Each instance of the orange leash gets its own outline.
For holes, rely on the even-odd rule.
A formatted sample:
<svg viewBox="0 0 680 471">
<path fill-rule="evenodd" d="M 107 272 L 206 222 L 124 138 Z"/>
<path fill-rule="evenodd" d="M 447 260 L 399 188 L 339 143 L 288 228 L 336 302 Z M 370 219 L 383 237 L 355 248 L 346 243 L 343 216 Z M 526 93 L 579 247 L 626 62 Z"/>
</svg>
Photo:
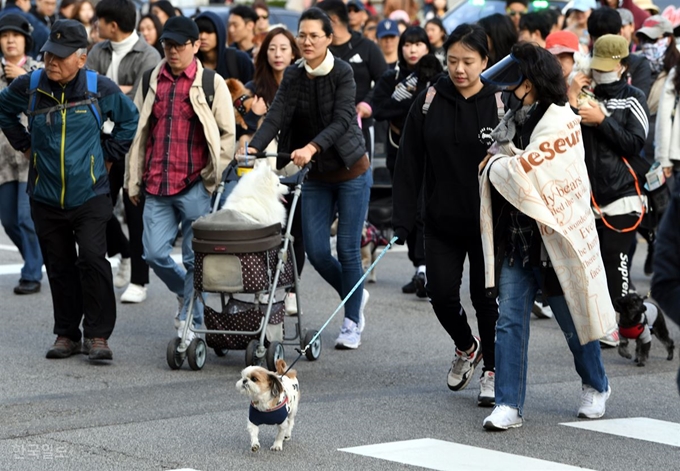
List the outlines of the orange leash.
<svg viewBox="0 0 680 471">
<path fill-rule="evenodd" d="M 634 179 L 636 191 L 642 202 L 642 211 L 637 221 L 633 226 L 623 229 L 619 229 L 614 227 L 606 220 L 604 215 L 595 200 L 593 193 L 591 191 L 591 200 L 595 209 L 597 210 L 602 220 L 606 227 L 618 233 L 625 233 L 633 231 L 637 229 L 641 223 L 646 211 L 644 202 L 642 199 L 642 192 L 641 192 L 638 178 L 636 174 L 625 157 L 621 157 Z"/>
</svg>

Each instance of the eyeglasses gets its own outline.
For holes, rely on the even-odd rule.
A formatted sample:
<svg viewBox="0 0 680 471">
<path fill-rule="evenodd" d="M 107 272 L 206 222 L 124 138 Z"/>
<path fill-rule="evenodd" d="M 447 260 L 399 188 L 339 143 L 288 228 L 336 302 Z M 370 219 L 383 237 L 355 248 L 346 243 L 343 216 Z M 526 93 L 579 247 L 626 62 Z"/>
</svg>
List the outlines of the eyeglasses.
<svg viewBox="0 0 680 471">
<path fill-rule="evenodd" d="M 262 20 L 265 19 L 263 20 L 269 19 L 269 15 L 262 15 L 258 16 L 258 19 Z"/>
<path fill-rule="evenodd" d="M 321 39 L 327 37 L 326 35 L 320 35 L 312 34 L 308 35 L 304 34 L 299 34 L 297 37 L 297 41 L 303 44 L 309 39 L 310 43 L 314 45 L 315 44 Z"/>
<path fill-rule="evenodd" d="M 512 17 L 517 16 L 517 15 L 522 16 L 527 12 L 524 11 L 508 10 L 506 11 L 507 15 L 508 15 Z"/>
<path fill-rule="evenodd" d="M 190 41 L 186 43 L 182 44 L 179 44 L 174 42 L 170 42 L 163 40 L 162 39 L 161 44 L 165 50 L 169 51 L 173 49 L 174 48 L 177 52 L 181 52 L 185 50 L 188 45 L 192 44 L 192 42 Z"/>
</svg>

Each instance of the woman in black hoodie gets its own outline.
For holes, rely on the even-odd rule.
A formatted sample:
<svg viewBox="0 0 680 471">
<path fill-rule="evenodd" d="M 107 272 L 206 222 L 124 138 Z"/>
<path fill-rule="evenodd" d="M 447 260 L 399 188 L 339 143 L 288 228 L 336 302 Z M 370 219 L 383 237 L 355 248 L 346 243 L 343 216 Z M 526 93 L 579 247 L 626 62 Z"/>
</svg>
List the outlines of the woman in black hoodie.
<svg viewBox="0 0 680 471">
<path fill-rule="evenodd" d="M 498 315 L 496 300 L 485 297 L 484 267 L 479 218 L 480 199 L 477 178 L 478 167 L 492 142 L 489 134 L 499 122 L 496 88 L 482 84 L 480 76 L 488 61 L 487 37 L 480 26 L 464 24 L 455 29 L 445 43 L 448 73 L 416 98 L 406 120 L 396 162 L 393 185 L 393 224 L 396 235 L 402 243 L 414 228 L 418 210 L 418 200 L 422 187 L 425 249 L 428 276 L 426 290 L 439 321 L 455 343 L 455 353 L 447 379 L 448 388 L 459 391 L 468 385 L 479 362 L 484 357 L 484 372 L 481 378 L 478 406 L 494 405 L 494 348 L 495 326 Z M 478 321 L 480 337 L 474 337 L 459 299 L 465 256 L 470 258 L 470 293 Z"/>
<path fill-rule="evenodd" d="M 401 135 L 408 112 L 417 95 L 430 85 L 430 80 L 443 71 L 440 62 L 432 53 L 433 49 L 423 28 L 415 26 L 407 29 L 400 37 L 398 48 L 398 64 L 395 70 L 388 70 L 381 77 L 375 87 L 373 101 L 373 114 L 375 119 L 388 121 L 386 144 L 386 165 L 392 178 Z M 401 289 L 405 293 L 413 293 L 422 298 L 428 297 L 425 290 L 425 260 L 423 244 L 423 230 L 422 223 L 419 219 L 407 242 L 409 259 L 417 270 L 411 281 Z"/>
</svg>

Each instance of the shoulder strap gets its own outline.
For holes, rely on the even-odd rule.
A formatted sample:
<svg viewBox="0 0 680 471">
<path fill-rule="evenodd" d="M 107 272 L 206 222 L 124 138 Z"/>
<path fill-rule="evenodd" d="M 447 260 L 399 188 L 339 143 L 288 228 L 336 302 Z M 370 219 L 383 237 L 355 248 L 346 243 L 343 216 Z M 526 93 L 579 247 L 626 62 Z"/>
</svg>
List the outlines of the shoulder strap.
<svg viewBox="0 0 680 471">
<path fill-rule="evenodd" d="M 28 128 L 30 132 L 33 120 L 33 112 L 34 112 L 37 100 L 37 89 L 39 85 L 40 79 L 42 75 L 43 69 L 39 69 L 32 72 L 30 76 L 30 81 L 28 93 L 29 95 L 29 103 L 27 115 L 28 117 Z"/>
<path fill-rule="evenodd" d="M 237 52 L 232 48 L 228 47 L 225 49 L 226 53 L 226 62 L 227 70 L 229 74 L 230 78 L 236 78 L 241 80 L 239 73 L 238 61 Z"/>
<path fill-rule="evenodd" d="M 499 91 L 495 93 L 497 107 L 498 117 L 498 118 L 500 122 L 503 118 L 505 114 L 505 105 L 502 98 L 502 91 Z"/>
<path fill-rule="evenodd" d="M 153 71 L 153 69 L 148 69 L 150 70 L 145 71 L 142 76 L 142 85 L 143 99 L 145 99 L 149 89 L 150 83 L 150 78 Z"/>
<path fill-rule="evenodd" d="M 202 85 L 206 100 L 208 104 L 211 109 L 213 104 L 215 91 L 214 82 L 216 72 L 211 69 L 204 68 L 202 78 Z"/>
<path fill-rule="evenodd" d="M 437 92 L 434 86 L 430 86 L 427 90 L 424 103 L 423 102 L 422 109 L 421 109 L 423 116 L 427 114 L 429 110 L 429 108 L 435 97 Z"/>
<path fill-rule="evenodd" d="M 102 123 L 102 119 L 101 110 L 98 103 L 98 81 L 97 72 L 93 70 L 87 69 L 86 70 L 87 91 L 90 98 L 90 103 L 88 105 L 95 116 L 99 126 L 101 129 Z"/>
</svg>

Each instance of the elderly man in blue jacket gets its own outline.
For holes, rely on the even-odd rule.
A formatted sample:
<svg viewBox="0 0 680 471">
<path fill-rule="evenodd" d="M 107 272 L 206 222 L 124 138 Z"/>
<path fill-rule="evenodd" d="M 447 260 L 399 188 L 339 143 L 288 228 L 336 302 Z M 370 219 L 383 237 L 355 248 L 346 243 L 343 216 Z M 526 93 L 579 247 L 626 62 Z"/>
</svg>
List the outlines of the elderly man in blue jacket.
<svg viewBox="0 0 680 471">
<path fill-rule="evenodd" d="M 48 40 L 43 47 L 45 67 L 16 78 L 9 87 L 0 92 L 0 126 L 14 148 L 25 153 L 30 160 L 28 190 L 31 201 L 31 210 L 49 278 L 53 302 L 56 340 L 47 353 L 47 358 L 65 358 L 83 351 L 92 360 L 111 360 L 113 355 L 107 341 L 115 327 L 116 314 L 111 268 L 106 258 L 106 225 L 112 213 L 108 176 L 110 164 L 125 157 L 136 132 L 138 112 L 132 101 L 108 78 L 85 69 L 88 37 L 83 25 L 73 20 L 58 20 L 53 26 Z M 101 124 L 107 118 L 115 123 L 113 133 L 102 138 Z M 20 122 L 19 113 L 28 114 L 30 131 Z"/>
</svg>

